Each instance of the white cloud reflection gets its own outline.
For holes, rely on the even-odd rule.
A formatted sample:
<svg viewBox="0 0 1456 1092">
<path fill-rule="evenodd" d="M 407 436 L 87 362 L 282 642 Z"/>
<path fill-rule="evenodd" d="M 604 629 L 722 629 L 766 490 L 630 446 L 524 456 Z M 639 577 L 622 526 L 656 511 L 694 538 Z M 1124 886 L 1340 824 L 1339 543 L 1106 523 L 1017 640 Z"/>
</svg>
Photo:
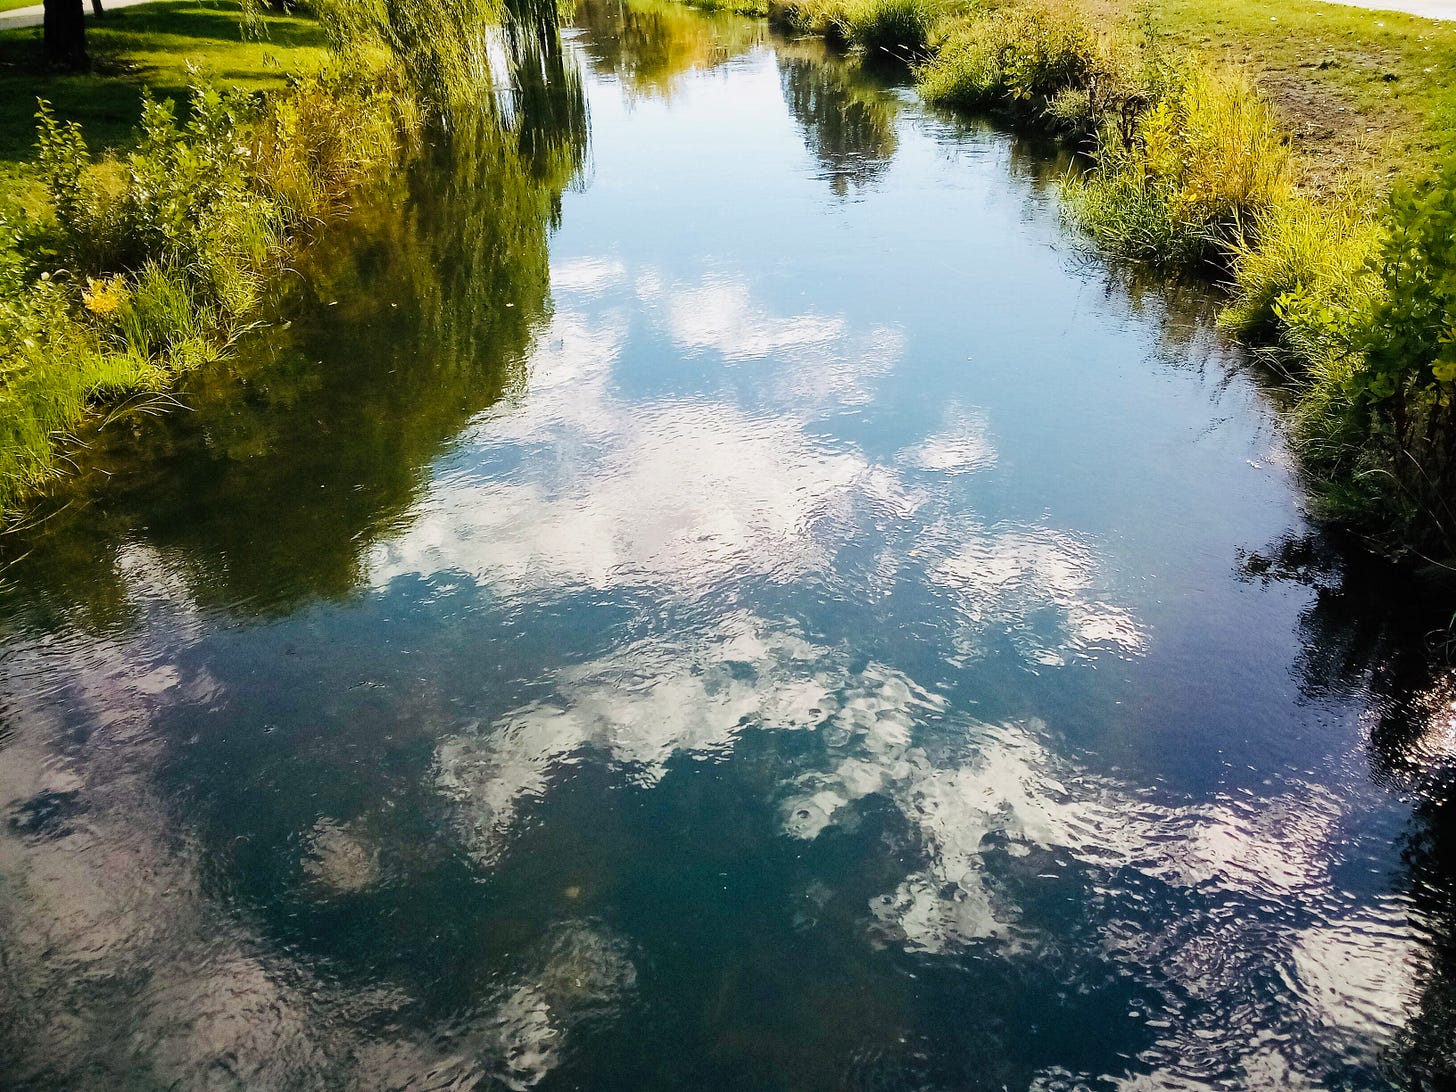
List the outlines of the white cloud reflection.
<svg viewBox="0 0 1456 1092">
<path fill-rule="evenodd" d="M 959 474 L 989 469 L 997 463 L 997 452 L 990 437 L 988 424 L 982 416 L 961 411 L 948 414 L 948 421 L 943 430 L 908 448 L 904 454 L 905 461 L 910 465 L 920 469 L 951 474 Z"/>
<path fill-rule="evenodd" d="M 618 398 L 612 388 L 613 371 L 627 346 L 628 313 L 604 308 L 589 318 L 565 302 L 624 275 L 612 262 L 577 261 L 558 269 L 558 310 L 532 357 L 530 396 L 508 413 L 491 415 L 470 433 L 471 444 L 487 453 L 530 449 L 530 466 L 514 476 L 465 472 L 439 481 L 406 531 L 375 546 L 366 565 L 375 584 L 409 573 L 465 572 L 503 592 L 566 593 L 577 589 L 645 585 L 690 592 L 724 579 L 766 574 L 785 581 L 826 566 L 837 537 L 855 532 L 850 520 L 836 518 L 862 498 L 885 498 L 905 492 L 892 471 L 872 464 L 858 451 L 813 438 L 793 405 L 753 414 L 732 402 L 688 398 L 642 403 Z M 855 339 L 842 319 L 799 318 L 759 322 L 739 286 L 717 285 L 671 295 L 669 328 L 681 347 L 712 346 L 732 356 L 775 354 L 812 371 L 815 400 L 835 393 L 824 385 L 825 370 L 862 380 L 872 356 L 878 369 L 891 366 L 900 348 L 883 330 Z"/>
<path fill-rule="evenodd" d="M 633 273 L 616 260 L 577 259 L 556 268 L 557 310 L 532 359 L 529 397 L 511 411 L 486 417 L 469 436 L 482 455 L 477 468 L 440 478 L 406 531 L 373 547 L 366 569 L 376 585 L 406 574 L 465 573 L 503 595 L 554 596 L 621 587 L 652 587 L 687 597 L 752 577 L 859 581 L 844 594 L 886 593 L 901 579 L 925 580 L 952 608 L 959 651 L 976 656 L 1003 637 L 1033 666 L 1059 665 L 1104 651 L 1135 655 L 1147 644 L 1143 627 L 1105 588 L 1093 544 L 1042 526 L 979 527 L 964 512 L 948 516 L 943 483 L 907 483 L 896 466 L 876 463 L 855 447 L 810 434 L 825 405 L 860 402 L 905 350 L 901 333 L 884 327 L 855 328 L 844 316 L 775 316 L 756 303 L 745 280 L 719 275 L 674 285 L 653 273 Z M 597 305 L 588 314 L 573 303 L 608 286 L 627 286 L 680 353 L 715 352 L 728 361 L 771 360 L 765 412 L 749 412 L 735 400 L 666 397 L 645 402 L 619 397 L 612 384 L 629 346 L 629 308 Z M 899 464 L 950 476 L 995 466 L 996 453 L 981 415 L 952 407 L 941 431 L 900 453 Z M 885 540 L 872 568 L 851 573 L 835 570 L 839 549 L 869 536 Z M 492 454 L 522 455 L 511 471 L 495 471 Z M 911 536 L 922 568 L 906 569 L 903 556 Z"/>
<path fill-rule="evenodd" d="M 893 371 L 905 353 L 906 337 L 898 328 L 880 323 L 857 329 L 844 315 L 827 315 L 809 311 L 793 315 L 778 315 L 756 300 L 749 282 L 739 276 L 711 275 L 694 284 L 665 285 L 659 277 L 648 275 L 638 279 L 638 300 L 657 315 L 678 350 L 685 354 L 716 353 L 728 364 L 770 360 L 776 368 L 770 390 L 773 399 L 797 416 L 820 416 L 833 409 L 866 405 L 873 400 L 877 383 Z"/>
<path fill-rule="evenodd" d="M 959 650 L 972 656 L 986 649 L 988 638 L 1002 633 L 1031 664 L 1056 667 L 1103 649 L 1129 656 L 1146 650 L 1147 635 L 1132 612 L 1114 601 L 1104 582 L 1095 550 L 1084 539 L 1045 527 L 1005 525 L 986 529 L 964 519 L 930 529 L 926 541 L 944 543 L 942 556 L 927 567 L 927 580 L 947 593 L 955 605 L 960 623 Z"/>
<path fill-rule="evenodd" d="M 1154 1046 L 1138 1058 L 1144 1074 L 1118 1085 L 1130 1089 L 1225 1087 L 1234 1072 L 1247 1087 L 1301 1087 L 1311 1045 L 1371 1064 L 1404 1021 L 1418 989 L 1418 943 L 1410 933 L 1408 908 L 1399 898 L 1363 908 L 1341 892 L 1333 870 L 1343 858 L 1342 803 L 1327 790 L 1301 783 L 1271 794 L 1182 801 L 1094 773 L 1052 750 L 1045 724 L 941 724 L 928 733 L 910 724 L 909 705 L 888 702 L 859 724 L 831 763 L 800 775 L 781 810 L 784 833 L 809 840 L 851 820 L 854 803 L 873 793 L 893 804 L 914 834 L 906 851 L 918 861 L 894 888 L 872 899 L 867 909 L 880 940 L 922 953 L 945 954 L 975 948 L 1035 961 L 1051 950 L 1066 955 L 1063 919 L 1050 934 L 1023 901 L 1021 892 L 1074 875 L 1089 891 L 1086 924 L 1100 935 L 1102 951 L 1088 954 L 1131 972 L 1162 998 L 1154 1007 L 1168 1015 Z M 1250 1026 L 1265 1028 L 1270 1042 L 1250 1041 Z M 913 694 L 912 683 L 899 679 L 889 693 Z M 1289 1084 L 1264 1085 L 1265 1076 L 1288 1073 Z"/>
<path fill-rule="evenodd" d="M 710 632 L 695 639 L 649 639 L 628 645 L 599 661 L 562 670 L 553 681 L 554 697 L 516 710 L 492 725 L 476 726 L 444 739 L 436 749 L 436 784 L 454 804 L 461 836 L 479 862 L 491 864 L 504 852 L 521 806 L 544 794 L 560 766 L 589 752 L 623 767 L 637 783 L 655 784 L 674 755 L 725 755 L 745 725 L 803 729 L 816 723 L 833 701 L 832 683 L 814 670 L 821 653 L 796 636 L 742 612 L 724 619 Z"/>
</svg>

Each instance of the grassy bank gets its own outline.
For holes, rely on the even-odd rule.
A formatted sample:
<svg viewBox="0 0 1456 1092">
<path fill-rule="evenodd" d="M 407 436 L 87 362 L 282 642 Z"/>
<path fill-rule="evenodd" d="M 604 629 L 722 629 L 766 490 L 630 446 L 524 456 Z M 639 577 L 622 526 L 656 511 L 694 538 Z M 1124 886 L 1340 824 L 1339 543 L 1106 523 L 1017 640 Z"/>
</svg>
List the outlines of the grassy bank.
<svg viewBox="0 0 1456 1092">
<path fill-rule="evenodd" d="M 15 174 L 35 157 L 36 98 L 46 98 L 59 116 L 79 122 L 89 146 L 99 153 L 127 149 L 133 145 L 144 87 L 158 98 L 185 98 L 195 82 L 263 92 L 284 90 L 290 76 L 303 77 L 319 73 L 329 58 L 324 31 L 316 19 L 263 9 L 256 35 L 244 38 L 239 5 L 218 0 L 161 0 L 109 13 L 104 20 L 88 23 L 87 39 L 95 70 L 86 74 L 49 73 L 43 68 L 40 27 L 0 30 L 0 169 Z"/>
<path fill-rule="evenodd" d="M 39 68 L 38 30 L 0 33 L 4 110 L 0 116 L 0 331 L 0 512 L 9 512 L 62 467 L 78 426 L 101 415 L 163 404 L 178 375 L 222 354 L 257 318 L 265 295 L 318 225 L 344 214 L 358 189 L 393 168 L 430 117 L 447 115 L 488 81 L 488 31 L 500 21 L 501 9 L 471 0 L 408 0 L 378 8 L 319 2 L 312 18 L 184 0 L 118 11 L 90 34 L 96 73 L 57 77 Z"/>
<path fill-rule="evenodd" d="M 1258 0 L 1064 0 L 708 0 L 711 5 L 765 13 L 790 27 L 874 55 L 893 55 L 914 65 L 922 95 L 936 103 L 990 113 L 1060 135 L 1086 156 L 1064 187 L 1068 215 L 1106 250 L 1126 258 L 1213 277 L 1230 289 L 1223 324 L 1260 350 L 1291 387 L 1294 437 L 1323 513 L 1362 531 L 1382 549 L 1426 560 L 1435 572 L 1451 572 L 1456 553 L 1456 144 L 1456 26 L 1299 0 L 1274 4 Z"/>
</svg>

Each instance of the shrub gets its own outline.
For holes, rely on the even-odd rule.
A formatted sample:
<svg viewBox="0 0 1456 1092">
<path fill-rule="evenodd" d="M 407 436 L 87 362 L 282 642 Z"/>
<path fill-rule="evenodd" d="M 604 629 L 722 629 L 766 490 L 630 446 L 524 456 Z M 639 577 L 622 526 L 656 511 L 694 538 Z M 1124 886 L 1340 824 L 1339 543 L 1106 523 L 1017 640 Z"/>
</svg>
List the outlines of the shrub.
<svg viewBox="0 0 1456 1092">
<path fill-rule="evenodd" d="M 1456 386 L 1456 157 L 1450 157 L 1425 187 L 1399 187 L 1391 198 L 1387 232 L 1379 247 L 1376 264 L 1381 290 L 1358 342 L 1361 353 L 1349 379 L 1349 401 L 1363 423 L 1388 436 L 1392 446 L 1390 472 L 1414 527 L 1406 536 L 1418 547 L 1456 557 Z"/>
</svg>

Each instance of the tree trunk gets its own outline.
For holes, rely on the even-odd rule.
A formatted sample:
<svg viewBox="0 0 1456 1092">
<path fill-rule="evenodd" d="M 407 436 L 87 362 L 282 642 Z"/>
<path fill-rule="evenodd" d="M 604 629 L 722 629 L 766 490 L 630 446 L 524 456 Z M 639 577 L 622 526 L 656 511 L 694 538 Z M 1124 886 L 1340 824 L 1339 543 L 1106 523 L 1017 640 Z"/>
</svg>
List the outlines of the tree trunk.
<svg viewBox="0 0 1456 1092">
<path fill-rule="evenodd" d="M 102 4 L 101 0 L 91 0 L 91 4 L 94 16 L 99 19 L 103 17 L 105 13 Z"/>
<path fill-rule="evenodd" d="M 90 63 L 86 48 L 83 0 L 44 0 L 43 32 L 44 50 L 48 63 L 74 71 L 89 71 Z"/>
</svg>

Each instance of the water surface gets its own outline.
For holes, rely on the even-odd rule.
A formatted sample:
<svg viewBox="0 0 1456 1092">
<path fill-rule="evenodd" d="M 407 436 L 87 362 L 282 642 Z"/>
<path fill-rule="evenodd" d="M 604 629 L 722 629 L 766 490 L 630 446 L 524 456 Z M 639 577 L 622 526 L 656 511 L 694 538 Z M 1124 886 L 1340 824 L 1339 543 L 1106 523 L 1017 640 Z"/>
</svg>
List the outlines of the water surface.
<svg viewBox="0 0 1456 1092">
<path fill-rule="evenodd" d="M 278 326 L 182 392 L 189 411 L 119 423 L 95 436 L 57 513 L 11 543 L 0 620 L 0 1081 L 19 1087 L 934 1089 L 1436 1087 L 1451 1073 L 1451 865 L 1441 812 L 1455 708 L 1428 672 L 1422 620 L 1312 528 L 1269 395 L 1213 328 L 1207 292 L 1144 286 L 1088 255 L 1059 219 L 1050 151 L 921 107 L 910 92 L 746 20 L 584 0 L 565 42 L 523 40 L 514 82 L 320 249 Z"/>
</svg>

